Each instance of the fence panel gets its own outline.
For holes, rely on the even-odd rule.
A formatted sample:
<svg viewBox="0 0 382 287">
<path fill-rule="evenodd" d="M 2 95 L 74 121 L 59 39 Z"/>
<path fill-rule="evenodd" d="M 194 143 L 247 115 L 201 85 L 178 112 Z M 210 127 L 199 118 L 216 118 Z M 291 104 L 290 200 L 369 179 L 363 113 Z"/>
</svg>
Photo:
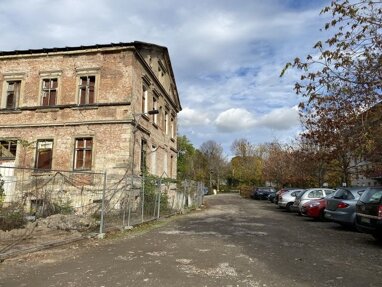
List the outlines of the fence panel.
<svg viewBox="0 0 382 287">
<path fill-rule="evenodd" d="M 73 221 L 55 223 L 62 233 L 78 223 L 79 218 L 89 225 L 88 231 L 103 233 L 112 228 L 117 228 L 121 229 L 176 213 L 186 208 L 199 207 L 203 202 L 203 195 L 204 185 L 198 182 L 188 181 L 177 182 L 164 177 L 142 176 L 132 176 L 127 173 L 106 172 L 102 173 L 63 171 L 40 172 L 33 169 L 19 168 L 8 166 L 2 166 L 3 181 L 2 187 L 7 189 L 0 200 L 0 255 L 4 250 L 8 251 L 10 246 L 17 248 L 16 242 L 23 240 L 37 230 L 29 225 L 22 230 L 13 232 L 11 237 L 6 235 L 5 230 L 9 230 L 13 227 L 21 228 L 25 227 L 25 219 L 34 220 L 45 220 L 49 226 L 49 219 L 53 218 L 57 221 L 60 214 L 59 220 Z M 15 221 L 15 215 L 19 220 Z M 13 218 L 11 222 L 8 218 Z"/>
</svg>

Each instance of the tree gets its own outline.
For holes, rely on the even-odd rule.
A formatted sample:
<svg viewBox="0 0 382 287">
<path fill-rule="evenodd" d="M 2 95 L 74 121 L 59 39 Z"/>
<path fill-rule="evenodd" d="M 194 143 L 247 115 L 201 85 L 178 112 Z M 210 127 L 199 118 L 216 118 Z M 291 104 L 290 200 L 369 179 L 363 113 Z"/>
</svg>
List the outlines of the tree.
<svg viewBox="0 0 382 287">
<path fill-rule="evenodd" d="M 199 150 L 204 157 L 206 161 L 208 170 L 207 172 L 210 188 L 212 183 L 212 178 L 216 179 L 216 184 L 218 191 L 220 187 L 220 181 L 221 177 L 226 171 L 226 162 L 223 154 L 223 150 L 222 146 L 213 140 L 208 140 L 210 141 L 205 142 L 200 146 Z"/>
<path fill-rule="evenodd" d="M 313 46 L 318 56 L 308 55 L 304 61 L 297 57 L 293 63 L 287 63 L 281 75 L 291 66 L 301 71 L 300 81 L 295 84 L 295 92 L 302 96 L 304 100 L 299 104 L 301 118 L 306 130 L 303 136 L 328 150 L 332 156 L 331 160 L 336 159 L 342 171 L 345 182 L 349 180 L 349 175 L 351 168 L 351 157 L 364 151 L 372 141 L 373 134 L 365 123 L 369 114 L 365 112 L 382 100 L 382 37 L 381 33 L 382 25 L 382 1 L 363 0 L 352 2 L 344 0 L 334 1 L 320 12 L 322 13 L 331 13 L 332 19 L 324 25 L 324 29 L 333 33 L 325 42 L 319 41 Z"/>
<path fill-rule="evenodd" d="M 242 138 L 243 139 L 238 139 L 233 142 L 231 149 L 235 156 L 231 161 L 231 181 L 246 185 L 259 185 L 263 183 L 262 176 L 262 161 L 260 157 L 256 155 L 256 147 L 247 140 Z"/>
<path fill-rule="evenodd" d="M 194 163 L 195 159 L 195 153 L 196 153 L 195 149 L 186 136 L 178 136 L 177 141 L 178 156 L 177 167 L 178 174 L 177 175 L 178 179 L 182 180 L 185 179 L 194 179 L 195 177 Z"/>
</svg>

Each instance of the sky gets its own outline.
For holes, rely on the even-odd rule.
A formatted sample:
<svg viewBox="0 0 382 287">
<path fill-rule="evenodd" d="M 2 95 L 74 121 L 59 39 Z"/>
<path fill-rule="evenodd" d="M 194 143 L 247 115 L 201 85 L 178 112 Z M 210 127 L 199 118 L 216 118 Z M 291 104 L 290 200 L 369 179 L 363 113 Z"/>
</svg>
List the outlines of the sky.
<svg viewBox="0 0 382 287">
<path fill-rule="evenodd" d="M 196 149 L 203 143 L 212 140 L 221 145 L 227 158 L 231 156 L 231 145 L 235 139 L 245 139 L 256 145 L 277 140 L 286 143 L 292 141 L 301 130 L 297 106 L 302 99 L 294 93 L 293 86 L 299 76 L 298 71 L 291 69 L 280 79 L 280 73 L 285 64 L 297 57 L 303 58 L 313 52 L 312 47 L 319 40 L 326 39 L 320 30 L 327 19 L 319 11 L 331 1 L 325 0 L 102 0 L 0 0 L 0 29 L 2 36 L 0 51 L 46 48 L 141 41 L 168 47 L 182 107 L 178 117 L 178 134 L 186 136 Z"/>
</svg>

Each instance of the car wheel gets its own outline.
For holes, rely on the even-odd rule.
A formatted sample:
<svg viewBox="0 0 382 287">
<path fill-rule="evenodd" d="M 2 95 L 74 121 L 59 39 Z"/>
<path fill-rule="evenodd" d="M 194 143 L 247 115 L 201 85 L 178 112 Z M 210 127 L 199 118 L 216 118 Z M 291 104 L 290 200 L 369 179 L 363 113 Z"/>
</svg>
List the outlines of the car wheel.
<svg viewBox="0 0 382 287">
<path fill-rule="evenodd" d="M 291 212 L 291 207 L 293 203 L 287 203 L 286 208 L 287 211 L 290 212 Z"/>
</svg>

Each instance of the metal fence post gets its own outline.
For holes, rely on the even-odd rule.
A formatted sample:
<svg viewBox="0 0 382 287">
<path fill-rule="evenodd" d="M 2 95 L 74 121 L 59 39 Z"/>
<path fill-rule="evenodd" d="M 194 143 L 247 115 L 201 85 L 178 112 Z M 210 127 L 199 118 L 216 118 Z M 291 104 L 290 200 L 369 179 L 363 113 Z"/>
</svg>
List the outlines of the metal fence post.
<svg viewBox="0 0 382 287">
<path fill-rule="evenodd" d="M 157 219 L 161 218 L 160 217 L 160 212 L 161 196 L 161 191 L 162 179 L 160 179 L 158 186 L 158 191 L 159 189 L 158 196 L 158 208 Z"/>
<path fill-rule="evenodd" d="M 142 201 L 141 206 L 142 204 L 141 221 L 143 224 L 144 220 L 144 209 L 145 193 L 145 176 L 143 171 L 142 176 L 142 196 L 141 203 Z"/>
<path fill-rule="evenodd" d="M 102 195 L 101 212 L 100 230 L 100 234 L 103 234 L 104 232 L 104 220 L 105 206 L 105 202 L 106 188 L 107 174 L 105 170 L 104 174 L 104 178 L 103 191 Z"/>
</svg>

